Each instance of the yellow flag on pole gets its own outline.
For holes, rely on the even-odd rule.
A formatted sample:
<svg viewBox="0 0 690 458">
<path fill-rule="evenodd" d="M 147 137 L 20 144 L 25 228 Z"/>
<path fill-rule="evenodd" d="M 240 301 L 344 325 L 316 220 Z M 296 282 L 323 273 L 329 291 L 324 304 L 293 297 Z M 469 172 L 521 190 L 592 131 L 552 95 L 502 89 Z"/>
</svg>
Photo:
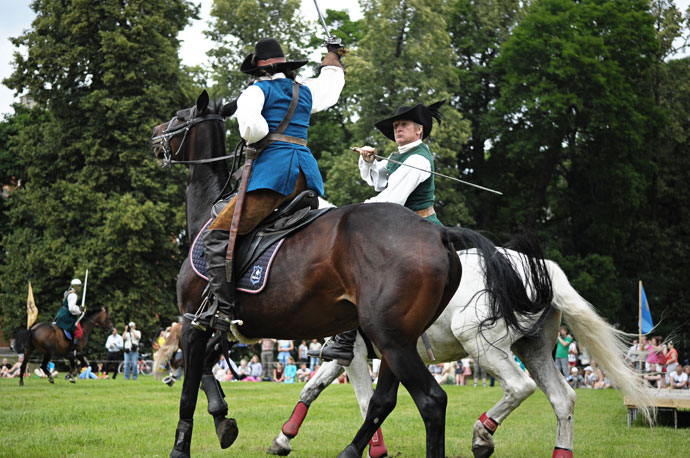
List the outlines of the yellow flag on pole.
<svg viewBox="0 0 690 458">
<path fill-rule="evenodd" d="M 27 302 L 27 328 L 28 330 L 37 319 L 38 311 L 34 299 L 31 283 L 29 281 L 29 286 Z"/>
</svg>

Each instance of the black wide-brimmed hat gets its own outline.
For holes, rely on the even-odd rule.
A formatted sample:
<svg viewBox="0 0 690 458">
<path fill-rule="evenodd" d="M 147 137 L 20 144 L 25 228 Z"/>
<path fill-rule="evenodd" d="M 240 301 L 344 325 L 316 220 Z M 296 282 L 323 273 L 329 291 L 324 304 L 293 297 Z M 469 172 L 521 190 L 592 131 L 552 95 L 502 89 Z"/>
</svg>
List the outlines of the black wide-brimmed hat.
<svg viewBox="0 0 690 458">
<path fill-rule="evenodd" d="M 432 123 L 434 117 L 441 124 L 442 114 L 438 111 L 445 101 L 444 99 L 428 106 L 421 104 L 417 104 L 413 106 L 403 106 L 397 109 L 394 115 L 390 117 L 380 121 L 375 124 L 376 128 L 382 132 L 388 138 L 395 141 L 393 122 L 399 120 L 409 120 L 417 123 L 423 126 L 423 139 L 427 138 L 431 133 L 433 124 Z"/>
<path fill-rule="evenodd" d="M 262 38 L 255 44 L 255 52 L 247 56 L 243 62 L 240 69 L 241 72 L 253 75 L 259 75 L 262 69 L 274 69 L 278 72 L 282 72 L 294 70 L 305 65 L 309 61 L 305 60 L 287 61 L 280 45 L 274 38 Z"/>
</svg>

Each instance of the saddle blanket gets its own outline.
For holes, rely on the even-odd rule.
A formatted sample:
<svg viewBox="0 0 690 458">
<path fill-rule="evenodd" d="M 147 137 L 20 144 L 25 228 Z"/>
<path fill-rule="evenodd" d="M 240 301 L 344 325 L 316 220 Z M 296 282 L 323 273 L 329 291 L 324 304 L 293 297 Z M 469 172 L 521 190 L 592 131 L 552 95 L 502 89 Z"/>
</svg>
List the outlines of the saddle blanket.
<svg viewBox="0 0 690 458">
<path fill-rule="evenodd" d="M 253 265 L 240 274 L 236 284 L 236 290 L 243 292 L 255 294 L 260 293 L 264 288 L 266 284 L 272 263 L 278 251 L 285 239 L 281 239 L 272 244 L 269 248 L 265 250 Z M 207 267 L 204 255 L 203 238 L 207 231 L 213 219 L 209 219 L 197 236 L 191 245 L 189 255 L 194 272 L 200 277 L 208 281 L 208 276 Z"/>
</svg>

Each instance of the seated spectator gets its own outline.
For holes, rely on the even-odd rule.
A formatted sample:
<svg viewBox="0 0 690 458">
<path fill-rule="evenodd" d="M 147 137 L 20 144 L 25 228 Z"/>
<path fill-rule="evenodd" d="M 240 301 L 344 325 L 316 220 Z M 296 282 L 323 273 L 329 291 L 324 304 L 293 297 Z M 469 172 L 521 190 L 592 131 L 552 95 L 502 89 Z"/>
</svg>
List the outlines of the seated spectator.
<svg viewBox="0 0 690 458">
<path fill-rule="evenodd" d="M 455 372 L 453 363 L 442 363 L 442 369 L 441 376 L 437 380 L 440 385 L 447 383 L 453 384 L 455 380 Z"/>
<path fill-rule="evenodd" d="M 644 375 L 644 380 L 651 386 L 659 388 L 666 388 L 665 379 L 665 375 L 657 373 L 653 373 Z"/>
<path fill-rule="evenodd" d="M 92 369 L 90 365 L 88 365 L 81 368 L 81 371 L 78 377 L 80 379 L 98 379 L 98 377 L 94 372 L 93 374 Z"/>
<path fill-rule="evenodd" d="M 238 377 L 239 380 L 243 380 L 251 374 L 251 371 L 248 365 L 248 362 L 245 357 L 240 360 L 240 365 L 237 369 L 237 373 Z"/>
<path fill-rule="evenodd" d="M 103 370 L 103 364 L 104 363 L 100 362 L 98 363 L 97 364 L 97 369 L 98 369 L 96 374 L 99 379 L 105 379 L 109 378 L 109 377 L 108 373 Z"/>
<path fill-rule="evenodd" d="M 24 356 L 20 354 L 19 356 L 18 354 L 18 361 L 8 369 L 7 369 L 5 377 L 9 378 L 13 378 L 19 375 L 22 362 L 24 361 Z"/>
<path fill-rule="evenodd" d="M 578 352 L 577 342 L 573 340 L 570 344 L 568 350 L 568 364 L 569 370 L 570 372 L 572 368 L 577 366 L 577 362 Z"/>
<path fill-rule="evenodd" d="M 12 365 L 9 363 L 7 358 L 3 358 L 2 363 L 0 367 L 0 377 L 7 377 L 8 370 L 12 368 Z"/>
<path fill-rule="evenodd" d="M 287 363 L 285 367 L 284 374 L 284 378 L 283 383 L 295 383 L 295 378 L 297 370 L 294 359 L 291 355 L 287 359 Z"/>
<path fill-rule="evenodd" d="M 273 381 L 276 382 L 280 383 L 284 381 L 284 368 L 281 362 L 276 362 L 275 366 L 273 370 Z"/>
<path fill-rule="evenodd" d="M 685 368 L 681 365 L 677 365 L 674 371 L 669 375 L 670 381 L 670 389 L 683 389 L 688 388 L 688 374 L 685 372 L 690 372 L 690 370 L 684 372 L 684 369 L 690 368 L 690 365 Z"/>
<path fill-rule="evenodd" d="M 59 373 L 58 372 L 55 368 L 55 364 L 51 361 L 49 361 L 47 365 L 48 370 L 51 374 L 53 378 L 57 377 Z M 47 374 L 45 373 L 41 367 L 38 368 L 34 370 L 35 375 L 39 377 L 40 378 L 47 378 Z"/>
<path fill-rule="evenodd" d="M 585 384 L 585 388 L 593 388 L 597 381 L 597 377 L 594 372 L 594 370 L 591 365 L 584 368 L 585 375 L 584 376 Z"/>
<path fill-rule="evenodd" d="M 221 355 L 218 362 L 212 367 L 212 372 L 215 378 L 220 381 L 228 381 L 232 379 L 232 374 L 229 370 L 229 367 L 223 355 Z"/>
<path fill-rule="evenodd" d="M 440 380 L 443 369 L 443 363 L 438 363 L 440 364 L 433 364 L 429 366 L 429 370 L 432 375 L 437 382 Z"/>
<path fill-rule="evenodd" d="M 297 381 L 300 382 L 306 382 L 310 379 L 311 370 L 307 367 L 307 363 L 306 362 L 302 362 L 299 369 L 297 371 Z"/>
<path fill-rule="evenodd" d="M 249 363 L 250 375 L 243 380 L 246 381 L 253 381 L 257 382 L 261 381 L 263 371 L 263 367 L 259 360 L 259 356 L 255 354 L 251 359 Z"/>
<path fill-rule="evenodd" d="M 577 367 L 574 367 L 570 369 L 571 373 L 566 379 L 566 380 L 572 388 L 577 389 L 575 388 L 585 387 L 585 381 L 584 377 L 580 373 Z"/>
</svg>

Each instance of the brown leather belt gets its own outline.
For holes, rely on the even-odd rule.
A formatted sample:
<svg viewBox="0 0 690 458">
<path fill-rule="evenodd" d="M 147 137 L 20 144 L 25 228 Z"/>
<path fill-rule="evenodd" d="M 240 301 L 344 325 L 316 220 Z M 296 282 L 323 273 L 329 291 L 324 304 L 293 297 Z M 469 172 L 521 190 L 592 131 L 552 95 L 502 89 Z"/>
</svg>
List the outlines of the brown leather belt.
<svg viewBox="0 0 690 458">
<path fill-rule="evenodd" d="M 272 133 L 263 138 L 270 141 L 278 141 L 290 143 L 300 145 L 306 147 L 307 145 L 307 140 L 282 134 Z"/>
<path fill-rule="evenodd" d="M 415 211 L 416 213 L 425 218 L 429 217 L 435 214 L 434 206 L 433 205 L 425 209 Z"/>
</svg>

